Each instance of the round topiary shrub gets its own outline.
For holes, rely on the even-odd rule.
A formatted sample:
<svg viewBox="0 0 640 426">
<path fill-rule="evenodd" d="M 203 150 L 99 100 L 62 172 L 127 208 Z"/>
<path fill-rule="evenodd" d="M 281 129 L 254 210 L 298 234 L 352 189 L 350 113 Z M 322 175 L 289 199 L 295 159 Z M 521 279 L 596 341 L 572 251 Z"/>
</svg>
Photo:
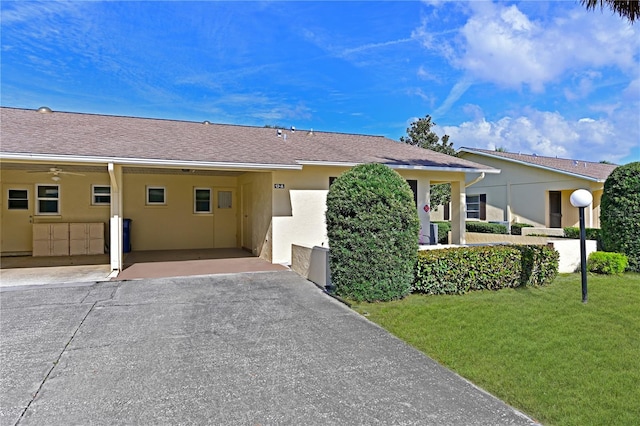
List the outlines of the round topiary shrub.
<svg viewBox="0 0 640 426">
<path fill-rule="evenodd" d="M 604 190 L 601 201 L 601 211 L 600 215 L 601 227 L 601 237 L 603 251 L 621 253 L 627 255 L 630 271 L 640 272 L 640 162 L 634 162 L 616 168 L 605 181 Z"/>
<path fill-rule="evenodd" d="M 412 289 L 418 246 L 419 221 L 412 192 L 406 180 L 390 168 L 380 164 L 367 164 L 357 166 L 344 173 L 333 182 L 328 193 L 326 220 L 330 251 L 329 256 L 332 283 L 338 296 L 358 301 L 383 301 L 401 298 L 408 294 Z"/>
</svg>

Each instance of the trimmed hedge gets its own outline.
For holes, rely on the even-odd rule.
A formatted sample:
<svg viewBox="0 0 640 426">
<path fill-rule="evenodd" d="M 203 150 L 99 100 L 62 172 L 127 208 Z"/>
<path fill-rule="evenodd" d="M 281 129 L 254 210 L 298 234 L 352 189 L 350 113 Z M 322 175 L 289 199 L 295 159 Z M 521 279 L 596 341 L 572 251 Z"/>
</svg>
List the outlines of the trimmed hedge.
<svg viewBox="0 0 640 426">
<path fill-rule="evenodd" d="M 628 265 L 628 259 L 625 255 L 617 253 L 597 251 L 599 252 L 591 252 L 587 261 L 587 271 L 600 274 L 622 274 Z"/>
<path fill-rule="evenodd" d="M 580 239 L 580 227 L 565 227 L 563 229 L 565 238 L 576 239 Z M 600 241 L 600 229 L 596 228 L 585 228 L 586 240 L 593 240 Z"/>
<path fill-rule="evenodd" d="M 466 222 L 465 226 L 467 232 L 483 233 L 498 234 L 507 234 L 507 228 L 505 225 L 493 223 L 481 222 L 477 222 Z"/>
<path fill-rule="evenodd" d="M 426 294 L 461 294 L 473 290 L 496 290 L 509 287 L 514 288 L 522 285 L 539 286 L 549 284 L 557 276 L 559 253 L 553 249 L 546 246 L 524 245 L 512 246 L 487 246 L 452 248 L 421 251 L 418 255 L 413 291 Z"/>
<path fill-rule="evenodd" d="M 533 225 L 524 223 L 514 223 L 512 224 L 511 225 L 511 235 L 522 235 L 522 228 L 527 227 L 533 227 Z"/>
<path fill-rule="evenodd" d="M 419 222 L 412 191 L 404 178 L 390 168 L 380 164 L 366 164 L 357 166 L 340 175 L 331 185 L 327 198 L 326 224 L 330 248 L 329 262 L 335 293 L 339 296 L 358 301 L 381 301 L 401 298 L 411 292 L 418 249 Z"/>
</svg>

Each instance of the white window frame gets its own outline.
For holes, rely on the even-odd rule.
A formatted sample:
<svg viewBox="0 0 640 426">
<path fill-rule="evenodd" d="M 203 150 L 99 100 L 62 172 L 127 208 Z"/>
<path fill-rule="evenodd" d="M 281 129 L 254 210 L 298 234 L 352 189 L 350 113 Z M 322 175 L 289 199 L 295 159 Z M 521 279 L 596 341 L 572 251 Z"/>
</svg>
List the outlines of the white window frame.
<svg viewBox="0 0 640 426">
<path fill-rule="evenodd" d="M 212 212 L 212 198 L 213 192 L 211 188 L 197 187 L 195 188 L 194 189 L 194 214 L 211 214 Z M 209 193 L 208 206 L 208 210 L 198 210 L 198 202 L 197 195 L 198 191 L 206 191 Z"/>
<path fill-rule="evenodd" d="M 8 188 L 7 195 L 7 209 L 10 210 L 29 210 L 29 190 L 24 188 Z M 11 207 L 11 201 L 25 201 L 27 202 L 27 206 L 25 208 L 21 208 Z M 19 198 L 11 197 L 11 192 L 13 191 L 22 191 L 26 192 L 26 199 L 24 198 Z"/>
<path fill-rule="evenodd" d="M 481 199 L 479 194 L 477 195 L 466 195 L 466 205 L 467 209 L 466 216 L 467 219 L 475 219 L 480 220 L 481 214 Z M 477 209 L 470 209 L 470 205 L 477 205 Z M 469 201 L 474 198 L 478 201 Z M 472 216 L 469 214 L 474 214 L 477 216 Z"/>
<path fill-rule="evenodd" d="M 91 204 L 99 206 L 106 206 L 111 204 L 111 189 L 110 185 L 103 185 L 95 184 L 91 186 Z M 98 188 L 106 188 L 109 190 L 109 194 L 101 193 L 97 193 L 96 190 Z M 109 201 L 107 202 L 97 201 L 97 197 L 104 197 L 108 195 Z"/>
<path fill-rule="evenodd" d="M 167 203 L 167 198 L 166 187 L 162 186 L 147 186 L 146 189 L 146 205 L 166 205 Z M 150 198 L 150 191 L 153 190 L 162 190 L 163 194 L 163 201 L 161 202 L 155 201 L 151 201 Z"/>
<path fill-rule="evenodd" d="M 60 206 L 61 193 L 59 184 L 36 184 L 36 195 L 35 193 L 36 201 L 36 215 L 42 215 L 59 216 L 61 211 Z M 40 212 L 40 201 L 56 201 L 56 212 Z M 57 197 L 40 197 L 40 187 L 57 187 Z"/>
</svg>

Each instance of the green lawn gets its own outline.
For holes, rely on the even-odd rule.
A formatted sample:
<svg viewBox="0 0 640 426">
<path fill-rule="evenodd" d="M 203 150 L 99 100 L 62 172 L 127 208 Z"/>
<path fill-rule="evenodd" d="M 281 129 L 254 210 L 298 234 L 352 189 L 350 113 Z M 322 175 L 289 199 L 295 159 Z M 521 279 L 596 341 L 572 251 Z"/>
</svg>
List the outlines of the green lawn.
<svg viewBox="0 0 640 426">
<path fill-rule="evenodd" d="M 412 295 L 400 301 L 381 303 L 361 303 L 352 305 L 354 309 L 436 360 L 513 406 L 546 425 L 640 425 L 640 274 L 626 274 L 619 276 L 588 276 L 589 303 L 581 304 L 581 274 L 560 275 L 550 286 L 540 288 L 507 289 L 496 292 L 475 292 L 460 296 L 434 296 Z"/>
</svg>

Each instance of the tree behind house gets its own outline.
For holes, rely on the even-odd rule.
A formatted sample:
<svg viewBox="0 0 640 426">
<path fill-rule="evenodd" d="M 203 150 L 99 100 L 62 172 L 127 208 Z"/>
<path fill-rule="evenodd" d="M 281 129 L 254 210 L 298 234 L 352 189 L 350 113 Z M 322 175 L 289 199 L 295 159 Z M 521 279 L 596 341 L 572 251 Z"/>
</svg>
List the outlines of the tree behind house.
<svg viewBox="0 0 640 426">
<path fill-rule="evenodd" d="M 449 141 L 449 136 L 444 134 L 441 138 L 430 129 L 437 124 L 432 121 L 431 115 L 428 115 L 413 122 L 407 130 L 407 137 L 400 137 L 401 142 L 453 156 L 457 156 L 456 150 L 453 147 L 453 143 Z M 430 204 L 436 211 L 439 205 L 444 205 L 450 203 L 451 193 L 451 189 L 450 184 L 439 184 L 437 185 L 431 185 L 430 192 Z"/>
</svg>

